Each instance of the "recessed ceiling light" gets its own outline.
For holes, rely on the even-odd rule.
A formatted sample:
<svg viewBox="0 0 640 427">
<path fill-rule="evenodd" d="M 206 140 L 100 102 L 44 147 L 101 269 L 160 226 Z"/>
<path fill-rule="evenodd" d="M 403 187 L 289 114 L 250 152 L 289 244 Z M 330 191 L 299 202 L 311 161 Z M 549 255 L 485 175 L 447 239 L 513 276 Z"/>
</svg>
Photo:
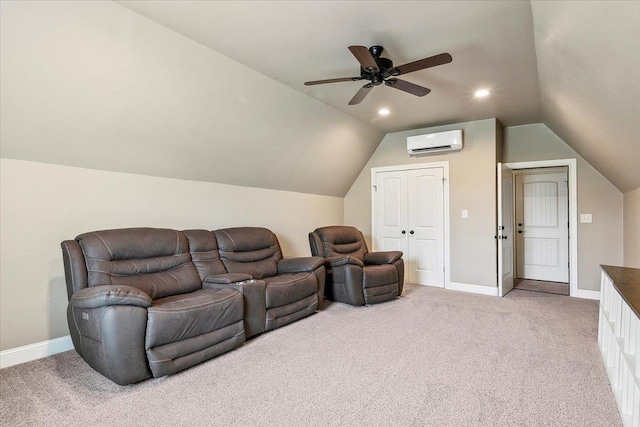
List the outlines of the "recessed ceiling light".
<svg viewBox="0 0 640 427">
<path fill-rule="evenodd" d="M 477 98 L 482 98 L 487 97 L 490 93 L 491 92 L 487 89 L 480 89 L 475 92 L 474 95 Z"/>
<path fill-rule="evenodd" d="M 378 114 L 382 116 L 386 116 L 386 115 L 390 114 L 390 110 L 386 108 L 381 108 L 378 112 Z"/>
</svg>

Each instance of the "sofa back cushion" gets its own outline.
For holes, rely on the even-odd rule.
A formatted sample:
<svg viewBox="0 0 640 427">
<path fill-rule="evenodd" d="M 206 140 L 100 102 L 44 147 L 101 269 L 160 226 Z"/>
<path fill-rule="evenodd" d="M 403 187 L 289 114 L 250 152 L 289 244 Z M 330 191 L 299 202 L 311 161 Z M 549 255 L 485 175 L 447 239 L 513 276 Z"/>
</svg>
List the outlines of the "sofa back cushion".
<svg viewBox="0 0 640 427">
<path fill-rule="evenodd" d="M 329 226 L 316 229 L 315 232 L 321 242 L 325 257 L 349 255 L 364 262 L 364 256 L 368 251 L 365 241 L 361 232 L 357 228 L 346 226 Z"/>
<path fill-rule="evenodd" d="M 154 299 L 195 291 L 201 287 L 201 281 L 190 254 L 188 240 L 184 233 L 175 230 L 147 228 L 129 228 L 90 232 L 82 234 L 76 237 L 84 255 L 88 274 L 88 286 L 107 285 L 126 285 L 135 287 L 147 293 Z"/>
<path fill-rule="evenodd" d="M 192 260 L 197 269 L 201 279 L 227 273 L 224 265 L 221 259 L 215 234 L 213 232 L 205 230 L 185 230 L 184 233 L 188 239 Z"/>
<path fill-rule="evenodd" d="M 260 279 L 277 275 L 277 263 L 283 258 L 276 235 L 266 228 L 252 227 L 239 227 L 216 230 L 214 232 L 217 239 L 220 256 L 228 273 L 244 273 L 249 274 L 255 279 Z"/>
</svg>

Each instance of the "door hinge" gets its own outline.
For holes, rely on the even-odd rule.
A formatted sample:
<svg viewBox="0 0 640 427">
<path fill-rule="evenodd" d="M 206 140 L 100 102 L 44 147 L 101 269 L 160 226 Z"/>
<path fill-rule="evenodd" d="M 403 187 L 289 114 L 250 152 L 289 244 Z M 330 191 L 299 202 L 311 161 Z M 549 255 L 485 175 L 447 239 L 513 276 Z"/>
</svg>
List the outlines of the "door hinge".
<svg viewBox="0 0 640 427">
<path fill-rule="evenodd" d="M 377 192 L 377 185 L 373 185 L 374 192 Z"/>
</svg>

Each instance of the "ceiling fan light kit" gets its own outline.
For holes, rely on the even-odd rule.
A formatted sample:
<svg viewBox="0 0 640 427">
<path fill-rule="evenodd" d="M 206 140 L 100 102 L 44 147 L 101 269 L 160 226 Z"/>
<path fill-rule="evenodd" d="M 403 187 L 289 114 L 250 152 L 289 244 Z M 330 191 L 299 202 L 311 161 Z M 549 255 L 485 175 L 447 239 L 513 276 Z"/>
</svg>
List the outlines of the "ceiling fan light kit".
<svg viewBox="0 0 640 427">
<path fill-rule="evenodd" d="M 367 49 L 365 46 L 348 46 L 350 51 L 360 64 L 360 76 L 329 79 L 305 82 L 306 86 L 330 83 L 364 80 L 370 80 L 355 95 L 350 101 L 348 105 L 355 105 L 360 103 L 374 86 L 384 85 L 420 97 L 427 95 L 432 90 L 407 81 L 395 78 L 397 76 L 452 62 L 452 56 L 448 53 L 444 53 L 395 67 L 390 59 L 380 56 L 384 50 L 383 46 L 375 45 Z"/>
</svg>

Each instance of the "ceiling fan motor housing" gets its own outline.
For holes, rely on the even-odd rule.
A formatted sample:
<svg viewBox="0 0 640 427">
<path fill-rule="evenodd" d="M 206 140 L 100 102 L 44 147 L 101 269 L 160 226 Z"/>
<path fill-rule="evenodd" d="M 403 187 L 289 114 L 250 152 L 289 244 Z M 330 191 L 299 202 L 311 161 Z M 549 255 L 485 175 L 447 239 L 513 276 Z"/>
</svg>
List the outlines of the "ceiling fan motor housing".
<svg viewBox="0 0 640 427">
<path fill-rule="evenodd" d="M 373 72 L 366 70 L 360 66 L 361 76 L 364 79 L 370 80 L 372 84 L 379 85 L 383 83 L 385 78 L 389 76 L 388 70 L 393 68 L 393 63 L 390 59 L 386 58 L 380 57 L 384 49 L 382 46 L 375 46 L 371 46 L 369 50 L 379 69 L 379 72 Z"/>
</svg>

